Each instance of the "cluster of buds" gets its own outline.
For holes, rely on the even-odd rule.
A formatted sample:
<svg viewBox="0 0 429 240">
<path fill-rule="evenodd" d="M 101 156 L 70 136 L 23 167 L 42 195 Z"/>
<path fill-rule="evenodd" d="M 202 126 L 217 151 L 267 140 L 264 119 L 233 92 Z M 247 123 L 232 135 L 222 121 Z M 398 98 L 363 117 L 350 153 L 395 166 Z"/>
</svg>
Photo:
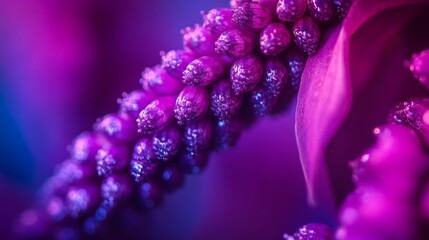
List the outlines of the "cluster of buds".
<svg viewBox="0 0 429 240">
<path fill-rule="evenodd" d="M 225 149 L 234 145 L 243 127 L 243 119 L 270 114 L 287 86 L 297 90 L 308 55 L 315 53 L 320 42 L 322 31 L 319 24 L 340 19 L 350 5 L 350 1 L 314 0 L 266 0 L 231 1 L 231 8 L 213 9 L 203 14 L 203 24 L 182 30 L 184 48 L 161 53 L 161 64 L 144 70 L 140 81 L 143 88 L 126 94 L 119 101 L 119 112 L 106 115 L 95 123 L 93 131 L 83 133 L 74 140 L 70 147 L 70 159 L 61 164 L 42 189 L 41 205 L 24 213 L 17 224 L 18 231 L 41 236 L 45 234 L 59 238 L 66 232 L 81 235 L 101 234 L 101 229 L 108 229 L 106 219 L 113 219 L 130 210 L 137 213 L 152 209 L 161 203 L 165 192 L 173 191 L 182 185 L 186 174 L 195 174 L 201 172 L 207 164 L 210 152 L 217 149 Z"/>
</svg>

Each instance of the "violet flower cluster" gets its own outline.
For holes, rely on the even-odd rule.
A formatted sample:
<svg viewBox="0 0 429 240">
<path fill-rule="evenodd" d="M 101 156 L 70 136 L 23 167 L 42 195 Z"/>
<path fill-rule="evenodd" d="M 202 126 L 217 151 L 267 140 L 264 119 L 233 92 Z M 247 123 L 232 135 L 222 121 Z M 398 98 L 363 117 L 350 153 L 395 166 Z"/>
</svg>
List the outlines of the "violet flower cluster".
<svg viewBox="0 0 429 240">
<path fill-rule="evenodd" d="M 306 0 L 262 0 L 244 1 L 232 0 L 230 8 L 213 9 L 203 14 L 203 24 L 183 29 L 183 42 L 184 48 L 161 53 L 161 64 L 144 70 L 140 81 L 143 88 L 125 94 L 118 101 L 120 107 L 118 112 L 105 115 L 94 124 L 94 130 L 80 134 L 69 147 L 70 158 L 58 166 L 54 175 L 45 184 L 40 194 L 40 200 L 36 206 L 22 214 L 17 225 L 17 231 L 25 237 L 62 239 L 66 236 L 75 238 L 113 236 L 112 231 L 128 231 L 113 224 L 116 218 L 124 218 L 130 214 L 137 217 L 161 204 L 165 192 L 174 191 L 182 185 L 186 174 L 195 174 L 201 172 L 207 164 L 210 152 L 234 146 L 243 128 L 254 116 L 262 116 L 272 113 L 282 96 L 291 93 L 287 88 L 298 89 L 307 57 L 317 51 L 323 33 L 344 16 L 352 1 Z M 297 236 L 325 236 L 321 229 L 326 229 L 321 225 L 313 224 L 299 229 L 296 239 L 309 239 Z"/>
</svg>

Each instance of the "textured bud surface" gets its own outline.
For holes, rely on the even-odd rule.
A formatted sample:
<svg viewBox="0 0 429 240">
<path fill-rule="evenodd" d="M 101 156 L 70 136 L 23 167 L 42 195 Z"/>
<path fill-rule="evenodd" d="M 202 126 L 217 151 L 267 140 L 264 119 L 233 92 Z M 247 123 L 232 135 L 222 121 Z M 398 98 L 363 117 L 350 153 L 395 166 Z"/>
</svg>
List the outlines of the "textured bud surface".
<svg viewBox="0 0 429 240">
<path fill-rule="evenodd" d="M 253 3 L 246 3 L 233 10 L 233 21 L 239 25 L 243 29 L 254 31 L 258 31 L 261 30 L 269 24 L 273 18 L 273 14 L 271 11 L 259 4 Z"/>
<path fill-rule="evenodd" d="M 208 148 L 212 140 L 213 132 L 211 122 L 207 117 L 195 123 L 189 124 L 184 127 L 184 134 L 183 141 L 187 151 L 190 153 L 197 153 L 202 151 Z"/>
<path fill-rule="evenodd" d="M 182 74 L 188 64 L 195 59 L 195 56 L 191 53 L 187 51 L 181 50 L 172 50 L 166 53 L 162 52 L 161 51 L 162 62 L 161 67 L 172 76 L 177 79 L 182 79 Z"/>
<path fill-rule="evenodd" d="M 217 38 L 218 37 L 210 32 L 210 31 L 199 25 L 197 25 L 193 28 L 186 28 L 183 32 L 183 42 L 185 50 L 191 51 L 200 56 L 205 55 L 210 55 L 214 54 L 214 44 Z"/>
<path fill-rule="evenodd" d="M 218 39 L 215 44 L 215 49 L 217 53 L 231 57 L 236 58 L 245 56 L 253 51 L 256 46 L 257 38 L 255 34 L 251 32 L 236 29 L 223 32 Z"/>
<path fill-rule="evenodd" d="M 271 58 L 266 61 L 264 68 L 263 78 L 262 83 L 263 85 L 266 89 L 272 96 L 276 96 L 280 95 L 286 84 L 288 79 L 288 73 L 286 65 L 284 64 L 282 60 L 275 58 Z"/>
<path fill-rule="evenodd" d="M 227 72 L 227 66 L 220 57 L 203 56 L 191 62 L 187 67 L 183 74 L 183 82 L 190 86 L 205 86 L 209 84 L 218 79 Z"/>
<path fill-rule="evenodd" d="M 140 112 L 137 122 L 139 130 L 138 131 L 145 134 L 150 134 L 157 130 L 165 127 L 174 121 L 174 108 L 176 100 L 176 97 L 172 96 L 162 97 L 157 99 L 149 104 L 145 109 Z"/>
<path fill-rule="evenodd" d="M 271 94 L 271 92 L 266 89 L 263 85 L 259 85 L 258 87 L 251 92 L 251 105 L 255 115 L 261 117 L 267 115 L 271 112 L 277 101 L 277 97 Z"/>
<path fill-rule="evenodd" d="M 289 22 L 293 22 L 298 20 L 304 15 L 306 8 L 306 0 L 280 0 L 278 1 L 277 10 L 277 14 L 278 18 L 282 21 Z"/>
<path fill-rule="evenodd" d="M 210 108 L 214 115 L 221 120 L 228 120 L 235 116 L 239 110 L 242 104 L 243 99 L 243 95 L 235 95 L 233 91 L 231 81 L 227 79 L 219 81 L 213 86 L 211 93 L 211 106 Z"/>
<path fill-rule="evenodd" d="M 159 64 L 154 67 L 145 69 L 142 74 L 142 79 L 141 77 L 140 82 L 146 94 L 154 93 L 158 95 L 170 95 L 175 94 L 181 91 L 184 86 L 179 79 L 174 78 L 163 69 Z M 153 97 L 152 101 L 155 99 Z M 141 108 L 139 112 L 142 110 Z"/>
<path fill-rule="evenodd" d="M 181 142 L 181 136 L 180 129 L 176 126 L 173 125 L 169 127 L 160 131 L 155 134 L 152 141 L 154 150 L 158 160 L 166 161 L 176 156 L 180 148 Z"/>
<path fill-rule="evenodd" d="M 156 95 L 151 92 L 139 90 L 136 90 L 129 93 L 123 93 L 121 99 L 118 99 L 118 103 L 120 106 L 120 111 L 125 113 L 132 117 L 135 120 L 138 116 L 138 115 L 148 104 L 154 100 L 155 100 Z"/>
<path fill-rule="evenodd" d="M 311 15 L 316 19 L 320 21 L 324 21 L 325 22 L 330 20 L 330 19 L 333 15 L 335 10 L 335 6 L 334 5 L 333 0 L 307 0 L 307 3 L 308 9 Z"/>
<path fill-rule="evenodd" d="M 124 168 L 128 163 L 128 149 L 124 146 L 116 145 L 109 148 L 104 148 L 99 150 L 96 157 L 97 165 L 97 171 L 99 176 L 107 176 L 115 172 Z"/>
<path fill-rule="evenodd" d="M 235 62 L 231 68 L 230 78 L 232 83 L 232 88 L 235 94 L 241 94 L 250 91 L 254 89 L 261 79 L 263 70 L 262 60 L 256 55 L 249 55 L 239 59 Z"/>
<path fill-rule="evenodd" d="M 270 56 L 275 56 L 279 54 L 285 50 L 289 45 L 291 41 L 291 35 L 289 31 L 285 25 L 281 23 L 272 23 L 267 26 L 261 33 L 260 38 L 260 49 L 265 55 Z"/>
<path fill-rule="evenodd" d="M 103 133 L 108 136 L 113 140 L 122 142 L 127 141 L 134 140 L 137 136 L 137 125 L 135 121 L 132 117 L 125 113 L 121 113 L 117 114 L 109 114 L 104 117 L 100 120 L 98 120 L 94 127 L 96 131 Z"/>
<path fill-rule="evenodd" d="M 235 28 L 235 24 L 236 23 L 232 22 L 232 17 L 233 13 L 232 9 L 222 8 L 218 8 L 220 9 L 214 9 L 210 10 L 207 14 L 204 14 L 203 18 L 204 20 L 203 27 L 208 30 L 213 34 L 216 35 L 220 35 L 222 32 Z"/>
<path fill-rule="evenodd" d="M 152 176 L 157 172 L 159 165 L 156 161 L 156 155 L 153 148 L 152 143 L 152 139 L 148 138 L 143 138 L 136 143 L 131 160 L 130 167 L 131 174 L 136 182 L 141 182 L 147 179 Z"/>
<path fill-rule="evenodd" d="M 311 18 L 306 16 L 294 23 L 293 28 L 293 32 L 294 40 L 297 46 L 303 51 L 309 54 L 309 55 L 314 54 L 319 44 L 320 38 L 320 31 L 319 27 L 315 21 Z"/>
<path fill-rule="evenodd" d="M 181 125 L 195 121 L 203 117 L 207 111 L 209 106 L 209 97 L 207 89 L 204 87 L 185 87 L 182 91 L 177 98 L 174 110 L 176 119 L 177 119 L 179 125 Z"/>
</svg>

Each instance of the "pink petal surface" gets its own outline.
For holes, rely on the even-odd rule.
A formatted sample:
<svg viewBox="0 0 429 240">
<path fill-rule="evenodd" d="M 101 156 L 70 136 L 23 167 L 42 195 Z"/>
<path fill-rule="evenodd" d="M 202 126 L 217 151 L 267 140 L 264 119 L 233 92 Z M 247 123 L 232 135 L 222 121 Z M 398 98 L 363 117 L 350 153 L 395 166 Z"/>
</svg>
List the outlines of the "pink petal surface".
<svg viewBox="0 0 429 240">
<path fill-rule="evenodd" d="M 353 93 L 367 84 L 366 74 L 373 73 L 375 65 L 370 64 L 378 61 L 382 55 L 382 51 L 370 52 L 371 44 L 378 51 L 377 47 L 383 46 L 384 41 L 400 30 L 402 25 L 415 15 L 415 11 L 403 11 L 400 16 L 390 14 L 382 20 L 385 24 L 382 29 L 373 28 L 368 34 L 373 34 L 367 44 L 365 62 L 360 66 L 361 70 L 357 75 L 350 76 L 350 68 L 355 66 L 350 64 L 350 42 L 355 33 L 367 22 L 376 16 L 396 7 L 427 3 L 428 1 L 419 0 L 411 1 L 400 0 L 392 1 L 377 1 L 363 0 L 355 2 L 343 24 L 334 29 L 328 36 L 317 53 L 308 59 L 307 65 L 303 74 L 301 88 L 298 96 L 296 118 L 296 132 L 300 157 L 308 190 L 308 199 L 311 204 L 315 204 L 317 199 L 315 195 L 317 187 L 316 185 L 321 173 L 325 160 L 324 156 L 327 145 L 343 122 L 350 110 L 353 98 Z"/>
</svg>

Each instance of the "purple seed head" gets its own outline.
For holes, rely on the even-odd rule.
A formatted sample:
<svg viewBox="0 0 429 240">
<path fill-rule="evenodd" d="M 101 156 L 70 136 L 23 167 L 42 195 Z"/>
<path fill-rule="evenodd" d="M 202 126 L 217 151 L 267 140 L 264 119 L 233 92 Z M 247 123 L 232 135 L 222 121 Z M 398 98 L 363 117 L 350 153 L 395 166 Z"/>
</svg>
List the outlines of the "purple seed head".
<svg viewBox="0 0 429 240">
<path fill-rule="evenodd" d="M 335 9 L 336 13 L 339 18 L 343 18 L 346 17 L 353 2 L 353 0 L 333 0 L 333 4 L 335 5 Z"/>
<path fill-rule="evenodd" d="M 126 147 L 118 145 L 116 145 L 109 148 L 104 148 L 99 150 L 96 157 L 97 163 L 97 172 L 99 176 L 107 176 L 126 167 L 128 164 L 128 151 Z"/>
<path fill-rule="evenodd" d="M 203 169 L 207 166 L 208 160 L 208 154 L 205 152 L 192 153 L 187 151 L 183 151 L 179 156 L 179 163 L 184 172 L 188 174 L 196 174 L 201 173 Z"/>
<path fill-rule="evenodd" d="M 290 84 L 295 91 L 298 91 L 301 81 L 301 77 L 305 67 L 307 59 L 308 56 L 303 52 L 297 48 L 295 47 L 289 49 L 287 54 L 286 56 L 286 60 L 288 72 L 288 80 Z"/>
<path fill-rule="evenodd" d="M 209 105 L 209 97 L 207 89 L 204 87 L 193 87 L 189 86 L 184 88 L 177 98 L 174 110 L 175 116 L 177 120 L 179 125 L 181 125 L 195 121 L 203 117 L 206 113 L 208 109 Z"/>
<path fill-rule="evenodd" d="M 91 211 L 96 208 L 100 200 L 99 190 L 97 186 L 92 184 L 86 184 L 84 185 L 71 187 L 66 196 L 66 205 L 68 210 L 68 214 L 73 218 L 77 218 L 81 216 L 86 215 Z"/>
<path fill-rule="evenodd" d="M 176 125 L 172 125 L 168 127 L 155 133 L 152 140 L 153 148 L 155 152 L 156 156 L 158 160 L 167 161 L 176 156 L 180 148 L 181 140 L 181 136 L 180 129 Z"/>
<path fill-rule="evenodd" d="M 151 68 L 146 68 L 143 72 L 140 81 L 144 90 L 146 91 L 146 94 L 154 93 L 162 96 L 175 94 L 181 91 L 184 86 L 179 80 L 173 77 L 164 70 L 160 65 L 156 65 L 155 67 Z M 140 111 L 143 109 L 141 107 Z M 150 102 L 149 101 L 146 105 Z M 151 99 L 154 100 L 154 98 Z"/>
<path fill-rule="evenodd" d="M 243 29 L 253 31 L 260 31 L 265 27 L 272 21 L 273 17 L 273 13 L 268 9 L 264 7 L 260 4 L 254 3 L 245 3 L 233 10 L 233 21 L 237 24 Z"/>
<path fill-rule="evenodd" d="M 165 127 L 174 121 L 174 108 L 176 100 L 176 96 L 167 96 L 165 97 L 161 97 L 155 100 L 148 105 L 141 111 L 137 120 L 138 128 L 138 132 L 145 134 L 150 134 L 157 130 L 161 129 Z"/>
<path fill-rule="evenodd" d="M 244 57 L 250 53 L 255 49 L 257 42 L 257 37 L 255 33 L 236 29 L 232 29 L 234 30 L 229 30 L 222 33 L 218 39 L 215 44 L 215 49 L 218 54 L 225 55 L 234 58 Z"/>
<path fill-rule="evenodd" d="M 127 114 L 122 112 L 117 114 L 109 114 L 105 116 L 100 120 L 97 121 L 94 127 L 95 130 L 108 136 L 112 140 L 121 142 L 125 142 L 133 140 L 137 137 L 137 125 L 134 120 L 131 116 Z"/>
<path fill-rule="evenodd" d="M 120 112 L 122 112 L 128 114 L 133 119 L 137 119 L 138 115 L 148 104 L 154 100 L 156 96 L 150 91 L 135 90 L 129 93 L 123 93 L 121 99 L 118 99 L 118 103 L 120 106 Z"/>
<path fill-rule="evenodd" d="M 185 49 L 191 51 L 200 56 L 205 55 L 211 55 L 215 54 L 214 48 L 214 44 L 217 38 L 217 36 L 213 34 L 208 30 L 201 26 L 197 25 L 193 28 L 189 27 L 182 31 L 183 37 L 183 44 Z"/>
<path fill-rule="evenodd" d="M 243 93 L 248 92 L 254 89 L 261 79 L 263 71 L 263 66 L 261 58 L 256 55 L 249 55 L 239 59 L 233 64 L 231 68 L 230 77 L 232 84 L 232 88 L 237 96 L 238 95 Z"/>
<path fill-rule="evenodd" d="M 172 50 L 166 53 L 162 52 L 161 51 L 162 62 L 161 66 L 165 71 L 173 77 L 177 79 L 182 79 L 182 74 L 188 64 L 195 59 L 195 56 L 190 52 L 182 50 Z"/>
<path fill-rule="evenodd" d="M 305 16 L 293 24 L 293 32 L 294 40 L 297 46 L 303 51 L 310 55 L 315 52 L 319 44 L 320 38 L 320 30 L 318 25 L 315 20 L 310 17 Z"/>
<path fill-rule="evenodd" d="M 392 111 L 389 117 L 389 121 L 398 123 L 406 125 L 414 129 L 420 136 L 423 140 L 426 145 L 429 146 L 429 98 L 418 98 L 403 102 L 397 105 Z"/>
<path fill-rule="evenodd" d="M 183 185 L 185 178 L 183 171 L 177 167 L 175 166 L 166 166 L 168 167 L 164 168 L 161 174 L 162 186 L 165 191 L 170 192 L 171 192 L 179 188 Z"/>
<path fill-rule="evenodd" d="M 428 88 L 429 88 L 429 49 L 428 49 L 416 54 L 413 54 L 411 61 L 409 64 L 409 68 L 412 73 L 416 79 L 417 79 Z"/>
<path fill-rule="evenodd" d="M 292 239 L 297 240 L 307 240 L 311 239 L 318 240 L 333 240 L 334 236 L 332 230 L 327 226 L 323 224 L 320 224 L 312 223 L 303 226 L 296 231 L 293 235 Z M 287 240 L 291 239 L 291 236 L 285 235 L 283 239 Z"/>
<path fill-rule="evenodd" d="M 220 150 L 225 150 L 231 147 L 235 146 L 236 143 L 240 136 L 243 126 L 242 120 L 237 117 L 235 117 L 229 121 L 225 121 L 219 120 L 216 125 L 215 131 L 215 147 Z"/>
<path fill-rule="evenodd" d="M 71 158 L 78 161 L 85 162 L 94 160 L 98 150 L 104 146 L 110 144 L 107 140 L 102 134 L 96 133 L 83 132 L 73 140 L 73 143 L 68 147 L 70 154 Z"/>
<path fill-rule="evenodd" d="M 194 123 L 188 124 L 184 127 L 183 142 L 187 151 L 190 153 L 197 153 L 202 151 L 208 148 L 212 141 L 213 132 L 212 125 L 208 117 L 198 121 Z"/>
<path fill-rule="evenodd" d="M 277 102 L 277 97 L 271 94 L 271 92 L 266 89 L 263 85 L 259 85 L 258 87 L 251 92 L 251 97 L 250 99 L 252 108 L 256 116 L 261 117 L 270 114 L 273 108 Z"/>
<path fill-rule="evenodd" d="M 320 21 L 326 22 L 330 20 L 330 19 L 333 15 L 335 10 L 335 6 L 334 5 L 333 0 L 307 0 L 307 4 L 310 15 L 312 16 L 316 19 Z"/>
<path fill-rule="evenodd" d="M 138 191 L 139 199 L 140 203 L 141 203 L 143 208 L 146 209 L 151 209 L 161 204 L 163 200 L 163 192 L 158 182 L 153 181 L 149 181 L 141 184 Z"/>
<path fill-rule="evenodd" d="M 276 58 L 271 58 L 266 61 L 264 68 L 264 71 L 262 83 L 263 85 L 266 89 L 272 96 L 276 96 L 280 95 L 280 94 L 284 88 L 287 82 L 288 76 L 288 71 L 286 65 L 280 59 Z"/>
<path fill-rule="evenodd" d="M 133 189 L 132 181 L 126 175 L 118 174 L 112 174 L 104 179 L 101 186 L 101 194 L 106 206 L 110 209 L 114 208 L 119 202 L 123 201 L 128 198 L 131 194 Z"/>
<path fill-rule="evenodd" d="M 280 23 L 272 23 L 267 26 L 261 33 L 260 38 L 260 48 L 261 52 L 268 56 L 275 56 L 279 54 L 285 50 L 289 45 L 291 41 L 291 35 L 288 29 L 284 24 Z"/>
<path fill-rule="evenodd" d="M 225 62 L 220 57 L 208 56 L 203 56 L 191 62 L 187 67 L 183 74 L 183 83 L 189 86 L 204 86 L 208 85 L 214 81 L 218 79 L 227 72 L 227 67 Z"/>
<path fill-rule="evenodd" d="M 230 4 L 231 8 L 237 8 L 245 3 L 250 3 L 254 1 L 252 0 L 230 0 Z"/>
<path fill-rule="evenodd" d="M 156 162 L 156 155 L 152 143 L 152 139 L 147 138 L 143 138 L 137 142 L 134 148 L 132 159 L 130 164 L 130 168 L 131 174 L 136 182 L 140 183 L 146 180 L 150 177 L 157 173 L 159 166 L 158 162 Z"/>
<path fill-rule="evenodd" d="M 203 27 L 209 31 L 214 35 L 219 35 L 223 32 L 227 30 L 233 29 L 236 26 L 234 22 L 232 22 L 232 17 L 233 13 L 232 9 L 224 8 L 219 8 L 208 11 L 208 13 L 203 15 L 204 23 L 203 22 Z"/>
<path fill-rule="evenodd" d="M 282 21 L 289 22 L 294 22 L 300 19 L 304 14 L 306 10 L 306 4 L 307 6 L 306 0 L 280 0 L 278 1 L 277 10 L 277 14 L 278 18 Z"/>
<path fill-rule="evenodd" d="M 212 89 L 211 94 L 211 106 L 210 108 L 214 115 L 221 120 L 227 121 L 234 117 L 237 113 L 242 105 L 243 97 L 242 95 L 238 95 L 234 94 L 232 87 L 231 81 L 228 79 L 224 79 L 215 83 Z"/>
</svg>

